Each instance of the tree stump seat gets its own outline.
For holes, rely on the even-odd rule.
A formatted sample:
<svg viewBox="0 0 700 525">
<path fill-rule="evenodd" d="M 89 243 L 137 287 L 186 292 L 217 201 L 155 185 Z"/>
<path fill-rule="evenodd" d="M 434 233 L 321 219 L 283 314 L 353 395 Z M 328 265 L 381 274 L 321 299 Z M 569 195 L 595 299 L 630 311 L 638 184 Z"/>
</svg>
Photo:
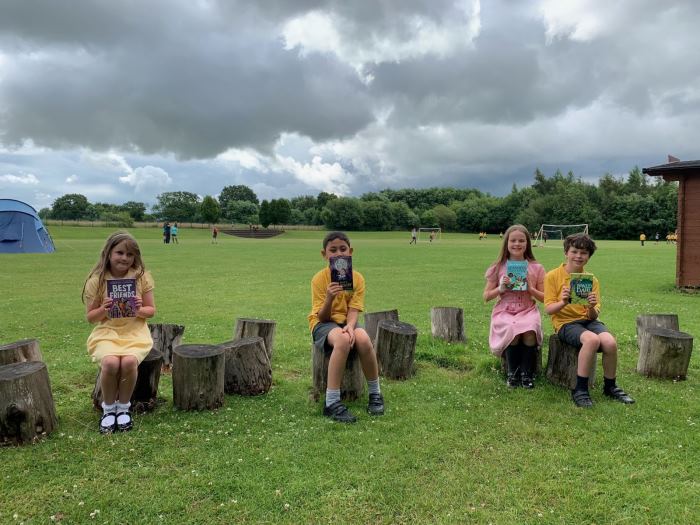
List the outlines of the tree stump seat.
<svg viewBox="0 0 700 525">
<path fill-rule="evenodd" d="M 151 411 L 155 409 L 158 404 L 158 389 L 163 363 L 163 356 L 161 352 L 154 347 L 139 365 L 138 367 L 136 384 L 130 400 L 133 412 L 141 413 Z M 92 395 L 93 405 L 95 409 L 101 411 L 103 398 L 101 388 L 101 370 L 98 371 Z"/>
<path fill-rule="evenodd" d="M 372 342 L 373 346 L 376 346 L 376 340 L 378 323 L 383 320 L 390 320 L 399 321 L 399 315 L 398 310 L 394 309 L 392 310 L 364 313 L 364 327 Z"/>
<path fill-rule="evenodd" d="M 226 394 L 235 394 L 247 396 L 257 395 L 266 393 L 270 390 L 272 382 L 272 369 L 263 338 L 258 336 L 253 336 L 226 342 L 219 345 L 224 349 L 225 357 L 225 369 L 224 390 Z"/>
<path fill-rule="evenodd" d="M 43 362 L 43 357 L 39 347 L 39 342 L 35 339 L 25 339 L 1 345 L 0 346 L 0 366 L 21 362 L 34 361 Z"/>
<path fill-rule="evenodd" d="M 433 307 L 431 310 L 431 332 L 433 336 L 444 340 L 448 342 L 466 342 L 466 337 L 464 328 L 463 309 L 454 307 Z"/>
<path fill-rule="evenodd" d="M 161 323 L 148 324 L 153 341 L 153 347 L 162 353 L 162 370 L 169 371 L 172 367 L 172 355 L 173 349 L 181 344 L 182 339 L 185 329 L 184 325 Z"/>
<path fill-rule="evenodd" d="M 9 364 L 0 367 L 0 444 L 23 444 L 32 443 L 55 430 L 58 424 L 46 364 L 38 361 L 27 361 Z"/>
<path fill-rule="evenodd" d="M 173 400 L 175 407 L 181 410 L 203 410 L 220 408 L 224 402 L 225 353 L 223 348 L 215 345 L 193 344 L 186 344 L 173 348 L 173 367 L 172 374 Z"/>
<path fill-rule="evenodd" d="M 546 378 L 552 383 L 568 389 L 574 389 L 576 386 L 577 370 L 579 349 L 571 346 L 560 340 L 557 334 L 551 334 L 549 340 L 549 349 L 546 372 Z M 589 388 L 593 387 L 595 376 L 595 361 L 589 373 Z"/>
<path fill-rule="evenodd" d="M 647 334 L 648 329 L 653 328 L 666 328 L 675 330 L 679 330 L 679 325 L 678 316 L 675 314 L 643 314 L 636 317 L 637 347 L 639 351 L 645 343 L 643 342 Z"/>
<path fill-rule="evenodd" d="M 364 376 L 357 351 L 353 349 L 349 353 L 346 363 L 344 374 L 341 383 L 341 399 L 351 401 L 358 399 L 363 394 L 365 382 Z M 311 397 L 315 403 L 324 395 L 327 387 L 328 367 L 330 357 L 330 353 L 326 352 L 322 349 L 317 349 L 312 343 L 311 347 L 312 365 L 312 388 Z"/>
<path fill-rule="evenodd" d="M 249 337 L 258 336 L 263 339 L 266 352 L 270 361 L 272 361 L 274 346 L 274 341 L 276 329 L 276 321 L 264 319 L 246 318 L 237 318 L 233 340 Z"/>
<path fill-rule="evenodd" d="M 379 322 L 377 332 L 376 353 L 381 375 L 393 379 L 407 379 L 415 374 L 414 358 L 417 336 L 417 330 L 413 325 L 404 322 L 389 320 L 383 320 Z"/>
<path fill-rule="evenodd" d="M 637 372 L 648 377 L 666 378 L 680 380 L 686 379 L 693 343 L 693 337 L 686 333 L 669 328 L 658 327 L 646 329 L 643 337 L 640 341 L 640 351 L 637 366 Z"/>
</svg>

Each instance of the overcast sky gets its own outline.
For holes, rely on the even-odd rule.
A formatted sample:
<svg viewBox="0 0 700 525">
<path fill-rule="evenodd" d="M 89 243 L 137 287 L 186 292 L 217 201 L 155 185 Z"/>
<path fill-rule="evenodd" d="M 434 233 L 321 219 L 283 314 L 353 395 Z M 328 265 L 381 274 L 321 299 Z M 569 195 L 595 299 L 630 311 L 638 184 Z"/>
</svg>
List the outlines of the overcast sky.
<svg viewBox="0 0 700 525">
<path fill-rule="evenodd" d="M 0 198 L 17 198 L 42 209 L 64 193 L 82 193 L 92 202 L 142 201 L 152 205 L 158 193 L 181 190 L 216 196 L 225 185 L 247 184 L 263 199 L 329 192 L 352 196 L 388 188 L 445 186 L 474 187 L 501 196 L 514 184 L 530 185 L 537 166 L 550 176 L 557 168 L 594 181 L 607 172 L 622 176 L 637 164 L 641 167 L 664 163 L 669 152 L 685 161 L 700 158 L 700 60 L 699 1 L 642 0 L 263 0 L 64 0 L 1 0 L 0 5 Z"/>
</svg>

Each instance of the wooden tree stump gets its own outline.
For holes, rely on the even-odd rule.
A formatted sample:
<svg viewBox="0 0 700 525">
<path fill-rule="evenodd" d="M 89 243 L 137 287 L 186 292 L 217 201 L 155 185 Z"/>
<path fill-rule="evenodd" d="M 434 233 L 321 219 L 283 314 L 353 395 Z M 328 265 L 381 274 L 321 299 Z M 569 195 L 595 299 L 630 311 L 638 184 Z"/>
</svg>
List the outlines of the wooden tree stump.
<svg viewBox="0 0 700 525">
<path fill-rule="evenodd" d="M 358 399 L 363 393 L 365 382 L 358 353 L 354 350 L 351 350 L 347 360 L 343 378 L 341 382 L 341 399 L 351 401 Z M 327 387 L 328 365 L 330 357 L 330 353 L 318 349 L 313 345 L 311 346 L 312 362 L 312 392 L 311 397 L 316 402 L 324 395 Z"/>
<path fill-rule="evenodd" d="M 376 350 L 380 371 L 384 376 L 393 379 L 405 379 L 414 375 L 414 358 L 417 336 L 417 330 L 413 325 L 399 321 L 383 320 L 378 323 Z"/>
<path fill-rule="evenodd" d="M 379 322 L 383 320 L 388 320 L 399 321 L 399 314 L 397 309 L 392 310 L 368 313 L 364 313 L 364 327 L 369 336 L 372 341 L 373 345 L 376 345 L 377 327 Z"/>
<path fill-rule="evenodd" d="M 224 349 L 225 357 L 225 367 L 224 388 L 225 394 L 237 394 L 247 396 L 257 395 L 266 393 L 270 390 L 272 382 L 272 370 L 262 337 L 254 336 L 226 342 L 219 345 Z"/>
<path fill-rule="evenodd" d="M 0 346 L 0 366 L 21 362 L 34 361 L 43 362 L 43 357 L 39 348 L 39 343 L 37 339 L 26 339 L 6 344 Z"/>
<path fill-rule="evenodd" d="M 433 336 L 449 342 L 466 342 L 466 337 L 464 329 L 463 312 L 462 308 L 450 307 L 433 307 L 431 310 L 431 331 Z"/>
<path fill-rule="evenodd" d="M 573 347 L 561 341 L 556 334 L 551 334 L 549 340 L 549 350 L 547 362 L 546 377 L 552 383 L 570 389 L 574 389 L 576 385 L 578 357 L 579 349 Z M 589 388 L 593 388 L 595 376 L 595 362 L 594 362 L 589 373 Z"/>
<path fill-rule="evenodd" d="M 22 444 L 34 442 L 42 436 L 47 435 L 55 429 L 58 423 L 55 413 L 55 406 L 51 391 L 48 373 L 45 363 L 36 361 L 19 362 L 0 367 L 0 444 Z"/>
<path fill-rule="evenodd" d="M 647 314 L 637 316 L 636 320 L 637 338 L 637 346 L 640 351 L 643 345 L 642 341 L 646 336 L 647 330 L 651 328 L 666 328 L 674 330 L 679 330 L 679 325 L 678 316 L 675 314 Z"/>
<path fill-rule="evenodd" d="M 535 366 L 535 375 L 541 374 L 542 370 L 542 348 L 538 346 L 537 348 Z M 505 374 L 507 371 L 505 352 L 501 356 L 501 369 Z"/>
<path fill-rule="evenodd" d="M 162 368 L 169 371 L 172 366 L 172 352 L 175 347 L 180 346 L 185 329 L 184 325 L 158 323 L 148 324 L 153 341 L 153 347 L 162 353 L 163 359 Z"/>
<path fill-rule="evenodd" d="M 225 361 L 224 349 L 219 346 L 188 344 L 179 346 L 173 349 L 173 371 L 172 375 L 173 393 L 173 399 L 175 407 L 181 410 L 196 410 L 213 409 L 221 407 L 224 402 L 224 383 Z"/>
<path fill-rule="evenodd" d="M 154 347 L 138 366 L 138 370 L 137 381 L 131 399 L 132 408 L 135 412 L 140 413 L 151 411 L 155 409 L 158 402 L 157 397 L 163 359 L 162 353 Z M 92 395 L 93 405 L 96 410 L 102 411 L 101 370 L 98 371 Z"/>
<path fill-rule="evenodd" d="M 687 333 L 667 328 L 649 328 L 641 341 L 642 345 L 639 356 L 637 367 L 637 372 L 648 377 L 654 377 L 686 380 L 687 371 L 692 351 L 693 337 Z"/>
<path fill-rule="evenodd" d="M 257 336 L 262 337 L 269 360 L 272 361 L 274 345 L 274 340 L 276 328 L 276 321 L 272 320 L 247 318 L 237 318 L 234 334 L 234 340 L 248 337 Z"/>
</svg>

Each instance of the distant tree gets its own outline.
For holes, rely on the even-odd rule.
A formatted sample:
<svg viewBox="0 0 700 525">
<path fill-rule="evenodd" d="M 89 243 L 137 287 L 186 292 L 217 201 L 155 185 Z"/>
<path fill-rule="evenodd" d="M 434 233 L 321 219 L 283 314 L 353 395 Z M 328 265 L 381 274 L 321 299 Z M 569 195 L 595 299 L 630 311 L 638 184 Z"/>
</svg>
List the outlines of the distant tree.
<svg viewBox="0 0 700 525">
<path fill-rule="evenodd" d="M 90 204 L 86 197 L 80 194 L 67 194 L 58 198 L 53 202 L 51 214 L 52 218 L 60 220 L 76 220 L 84 218 L 86 215 Z"/>
<path fill-rule="evenodd" d="M 38 213 L 39 217 L 43 220 L 46 220 L 51 218 L 51 209 L 49 208 L 41 208 Z"/>
<path fill-rule="evenodd" d="M 227 210 L 230 202 L 235 201 L 248 201 L 258 206 L 259 201 L 257 196 L 252 189 L 245 185 L 233 185 L 231 186 L 227 186 L 223 188 L 219 196 L 219 202 L 222 210 Z"/>
<path fill-rule="evenodd" d="M 278 225 L 288 223 L 291 215 L 291 207 L 290 203 L 287 199 L 281 198 L 279 199 L 273 199 L 270 203 L 270 215 L 271 223 Z"/>
<path fill-rule="evenodd" d="M 174 192 L 166 192 L 157 196 L 157 202 L 153 207 L 154 215 L 160 220 L 166 220 L 179 222 L 190 221 L 194 221 L 199 209 L 199 197 L 193 193 L 181 191 Z"/>
<path fill-rule="evenodd" d="M 144 203 L 132 201 L 128 201 L 120 206 L 121 211 L 125 211 L 132 217 L 134 221 L 143 221 L 146 210 L 146 207 Z"/>
<path fill-rule="evenodd" d="M 303 212 L 296 208 L 292 208 L 289 220 L 289 224 L 296 225 L 305 224 L 305 216 Z"/>
<path fill-rule="evenodd" d="M 263 200 L 260 205 L 259 212 L 259 220 L 261 225 L 266 228 L 272 223 L 272 219 L 271 215 L 270 204 L 267 200 Z"/>
<path fill-rule="evenodd" d="M 363 223 L 362 207 L 357 199 L 341 197 L 329 200 L 321 213 L 321 217 L 325 225 L 330 229 L 347 230 L 361 230 Z"/>
<path fill-rule="evenodd" d="M 102 212 L 98 218 L 102 221 L 106 222 L 107 226 L 112 226 L 124 228 L 129 228 L 133 226 L 134 220 L 127 212 L 123 211 L 114 211 L 108 210 Z"/>
<path fill-rule="evenodd" d="M 393 229 L 394 225 L 394 216 L 392 212 L 391 206 L 388 200 L 367 200 L 361 202 L 361 206 L 363 221 L 363 228 L 370 230 L 374 230 L 385 231 Z"/>
<path fill-rule="evenodd" d="M 204 222 L 211 224 L 213 223 L 217 223 L 221 215 L 221 210 L 219 204 L 216 199 L 208 195 L 204 197 L 199 210 L 201 216 Z"/>
<path fill-rule="evenodd" d="M 338 198 L 336 195 L 321 191 L 318 195 L 316 199 L 316 206 L 320 211 L 325 207 L 327 203 Z"/>
<path fill-rule="evenodd" d="M 393 217 L 394 226 L 403 229 L 409 229 L 415 226 L 418 226 L 420 222 L 417 214 L 413 212 L 405 202 L 400 201 L 398 202 L 392 202 L 389 204 Z"/>
<path fill-rule="evenodd" d="M 457 222 L 456 217 L 456 213 L 451 209 L 443 204 L 439 204 L 432 209 L 434 215 L 440 228 L 446 231 L 449 230 L 455 230 Z"/>
<path fill-rule="evenodd" d="M 231 223 L 248 224 L 258 224 L 258 206 L 250 201 L 230 201 L 225 211 L 225 216 Z"/>
<path fill-rule="evenodd" d="M 317 204 L 316 197 L 309 195 L 305 195 L 292 198 L 290 202 L 292 209 L 296 209 L 302 212 L 304 212 L 310 209 L 316 208 Z"/>
</svg>

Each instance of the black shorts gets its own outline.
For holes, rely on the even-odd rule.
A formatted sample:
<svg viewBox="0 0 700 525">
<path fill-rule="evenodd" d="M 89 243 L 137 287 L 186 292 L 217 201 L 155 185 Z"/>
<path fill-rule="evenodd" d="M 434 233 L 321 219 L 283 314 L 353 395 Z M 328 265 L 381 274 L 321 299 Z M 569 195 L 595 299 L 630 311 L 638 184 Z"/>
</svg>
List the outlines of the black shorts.
<svg viewBox="0 0 700 525">
<path fill-rule="evenodd" d="M 327 353 L 332 353 L 333 347 L 328 344 L 327 338 L 330 332 L 335 328 L 344 328 L 345 323 L 339 324 L 332 321 L 327 322 L 319 322 L 314 328 L 312 332 L 312 336 L 314 347 L 318 350 L 322 350 Z M 355 327 L 356 329 L 364 327 L 358 323 Z"/>
<path fill-rule="evenodd" d="M 609 333 L 609 331 L 605 325 L 596 319 L 597 320 L 586 320 L 574 321 L 561 326 L 557 334 L 560 340 L 573 347 L 580 348 L 582 344 L 580 338 L 585 331 L 590 331 L 596 334 Z"/>
</svg>

